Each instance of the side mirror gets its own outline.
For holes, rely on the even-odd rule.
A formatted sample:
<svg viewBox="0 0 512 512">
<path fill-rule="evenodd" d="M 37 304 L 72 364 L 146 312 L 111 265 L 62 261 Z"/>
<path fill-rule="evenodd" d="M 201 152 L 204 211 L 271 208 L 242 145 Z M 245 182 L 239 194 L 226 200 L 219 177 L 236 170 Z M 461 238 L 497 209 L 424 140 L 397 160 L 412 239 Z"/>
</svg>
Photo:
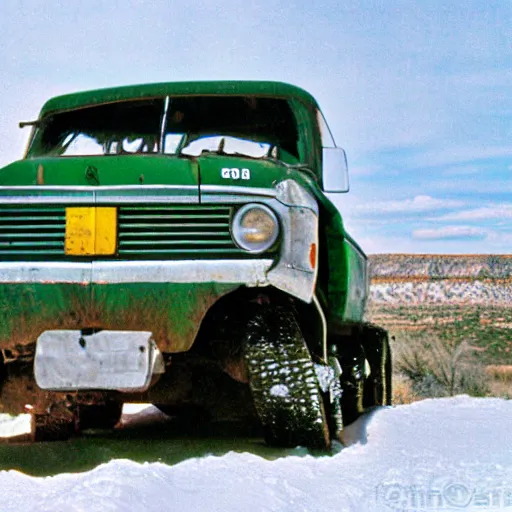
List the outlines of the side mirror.
<svg viewBox="0 0 512 512">
<path fill-rule="evenodd" d="M 328 148 L 324 147 L 322 157 L 322 172 L 323 188 L 324 192 L 329 192 L 336 193 L 349 191 L 348 167 L 346 155 L 345 151 L 341 148 L 333 147 Z"/>
</svg>

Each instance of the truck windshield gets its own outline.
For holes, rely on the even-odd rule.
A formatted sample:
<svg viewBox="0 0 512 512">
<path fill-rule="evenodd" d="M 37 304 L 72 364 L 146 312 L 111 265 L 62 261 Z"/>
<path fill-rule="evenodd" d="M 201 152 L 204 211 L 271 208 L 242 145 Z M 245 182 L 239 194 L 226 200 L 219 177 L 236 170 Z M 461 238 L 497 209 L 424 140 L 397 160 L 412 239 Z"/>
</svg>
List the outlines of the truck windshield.
<svg viewBox="0 0 512 512">
<path fill-rule="evenodd" d="M 46 115 L 37 130 L 28 156 L 78 156 L 101 155 L 160 154 L 183 156 L 199 156 L 205 153 L 246 156 L 252 158 L 278 158 L 289 163 L 299 163 L 297 124 L 287 100 L 276 98 L 237 96 L 182 96 L 174 97 L 124 101 L 81 108 L 74 110 Z"/>
</svg>

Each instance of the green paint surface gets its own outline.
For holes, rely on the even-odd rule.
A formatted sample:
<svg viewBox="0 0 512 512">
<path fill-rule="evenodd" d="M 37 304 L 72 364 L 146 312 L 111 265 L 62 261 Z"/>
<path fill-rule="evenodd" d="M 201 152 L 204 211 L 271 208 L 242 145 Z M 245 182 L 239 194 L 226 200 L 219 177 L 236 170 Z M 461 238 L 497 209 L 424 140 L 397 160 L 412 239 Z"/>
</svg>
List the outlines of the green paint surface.
<svg viewBox="0 0 512 512">
<path fill-rule="evenodd" d="M 51 329 L 79 329 L 91 309 L 91 291 L 89 286 L 78 284 L 37 284 L 14 283 L 12 284 L 0 284 L 0 348 L 9 346 L 34 342 L 43 331 Z"/>
<path fill-rule="evenodd" d="M 196 284 L 158 283 L 139 283 L 100 285 L 62 284 L 20 284 L 0 284 L 0 348 L 20 344 L 33 343 L 44 330 L 98 328 L 116 330 L 140 330 L 153 332 L 154 338 L 163 351 L 174 352 L 188 350 L 193 342 L 202 320 L 208 309 L 217 299 L 240 285 L 236 284 L 202 283 Z"/>
<path fill-rule="evenodd" d="M 239 284 L 198 283 L 192 284 L 169 283 L 129 283 L 125 284 L 93 284 L 93 307 L 97 324 L 108 330 L 130 330 L 151 331 L 155 340 L 162 351 L 169 352 L 187 351 L 192 345 L 203 318 L 211 305 L 225 294 L 237 288 Z"/>
<path fill-rule="evenodd" d="M 198 186 L 198 170 L 194 162 L 187 159 L 158 154 L 146 155 L 118 155 L 75 157 L 41 157 L 22 160 L 13 163 L 0 170 L 0 186 L 36 185 L 38 170 L 42 166 L 44 182 L 40 189 L 53 185 L 69 185 L 88 186 L 95 185 L 88 178 L 91 168 L 95 170 L 100 186 L 125 185 L 157 185 L 168 184 L 178 186 Z M 198 194 L 197 190 L 193 191 L 185 190 L 187 194 Z M 139 190 L 134 192 L 140 194 Z"/>
<path fill-rule="evenodd" d="M 231 157 L 216 155 L 211 155 L 198 158 L 198 163 L 200 170 L 200 175 L 201 185 L 234 186 L 248 188 L 274 188 L 277 183 L 286 179 L 296 177 L 300 172 L 281 163 L 270 159 L 253 159 L 236 156 Z M 250 179 L 243 179 L 240 177 L 235 179 L 231 177 L 227 178 L 222 177 L 222 168 L 233 168 L 241 170 L 246 169 L 250 172 Z"/>
</svg>

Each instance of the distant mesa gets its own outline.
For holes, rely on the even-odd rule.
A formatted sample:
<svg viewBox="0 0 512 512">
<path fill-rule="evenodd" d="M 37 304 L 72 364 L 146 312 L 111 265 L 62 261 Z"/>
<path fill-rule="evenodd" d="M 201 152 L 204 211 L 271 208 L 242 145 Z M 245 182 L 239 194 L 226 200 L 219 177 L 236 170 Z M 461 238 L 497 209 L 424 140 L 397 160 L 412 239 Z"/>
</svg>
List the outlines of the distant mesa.
<svg viewBox="0 0 512 512">
<path fill-rule="evenodd" d="M 372 279 L 389 278 L 448 279 L 512 279 L 512 255 L 443 255 L 413 254 L 378 254 L 369 256 L 369 266 Z"/>
<path fill-rule="evenodd" d="M 370 303 L 403 304 L 459 304 L 463 303 L 495 305 L 511 304 L 512 298 L 512 256 L 506 255 L 427 255 L 405 254 L 380 254 L 369 256 L 369 267 L 371 283 Z"/>
</svg>

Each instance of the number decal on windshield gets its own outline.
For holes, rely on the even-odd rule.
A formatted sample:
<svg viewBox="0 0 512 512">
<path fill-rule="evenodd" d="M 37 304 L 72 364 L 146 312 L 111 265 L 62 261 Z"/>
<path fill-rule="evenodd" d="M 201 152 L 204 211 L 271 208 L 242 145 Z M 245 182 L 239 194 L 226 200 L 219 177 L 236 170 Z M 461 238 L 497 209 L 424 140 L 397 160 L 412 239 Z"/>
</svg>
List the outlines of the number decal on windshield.
<svg viewBox="0 0 512 512">
<path fill-rule="evenodd" d="M 250 170 L 247 168 L 221 168 L 221 176 L 223 179 L 244 180 L 250 180 Z"/>
</svg>

